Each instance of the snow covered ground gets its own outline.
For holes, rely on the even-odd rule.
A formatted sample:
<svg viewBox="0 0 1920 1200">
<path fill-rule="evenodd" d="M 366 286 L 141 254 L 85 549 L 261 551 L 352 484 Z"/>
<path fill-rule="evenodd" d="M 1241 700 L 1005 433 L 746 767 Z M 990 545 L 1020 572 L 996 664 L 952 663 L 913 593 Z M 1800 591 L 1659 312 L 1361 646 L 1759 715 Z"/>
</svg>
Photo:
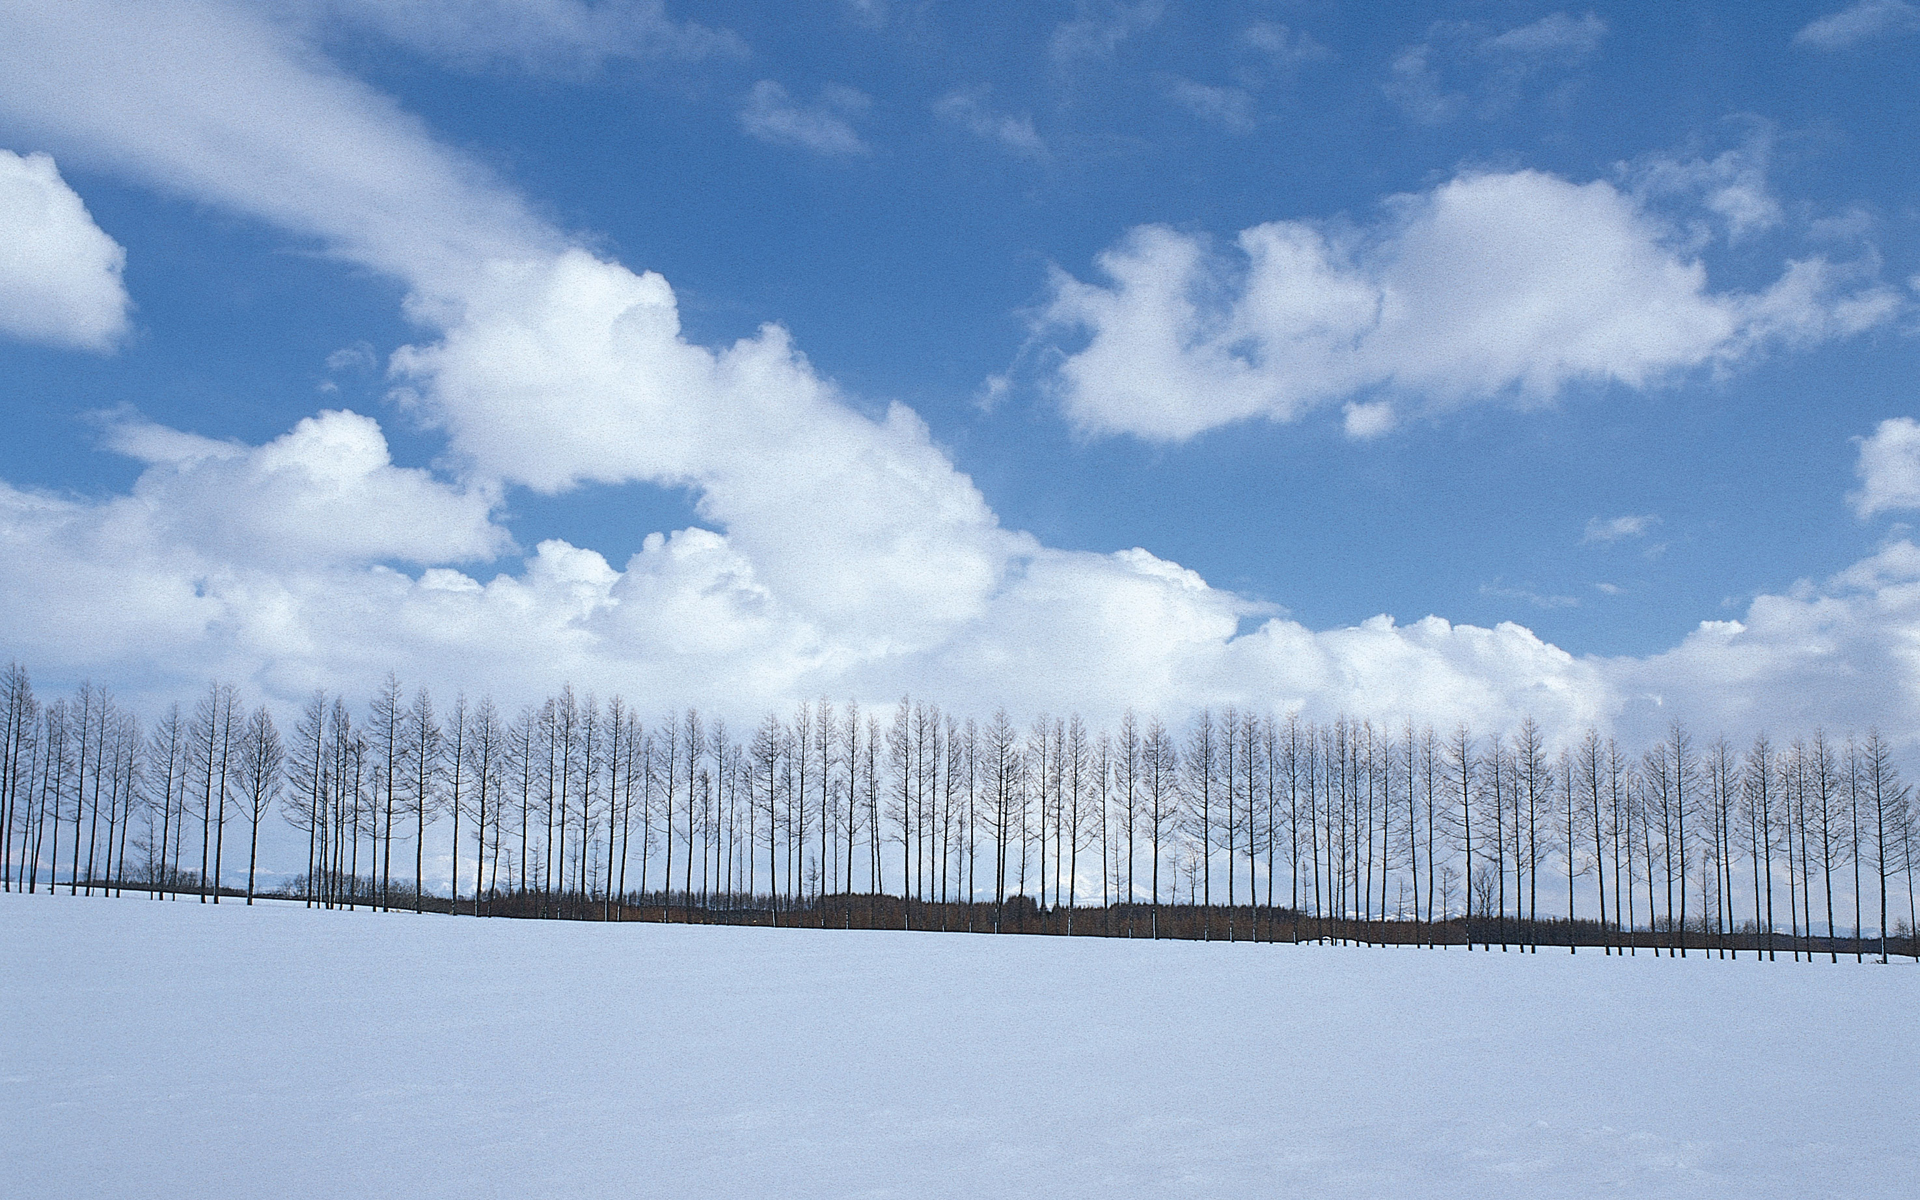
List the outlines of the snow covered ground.
<svg viewBox="0 0 1920 1200">
<path fill-rule="evenodd" d="M 0 1190 L 10 1194 L 175 1197 L 884 1197 L 1348 1196 L 1913 1197 L 1920 1107 L 1920 972 L 1912 967 L 1451 952 L 557 923 L 313 912 L 296 907 L 0 895 Z"/>
</svg>

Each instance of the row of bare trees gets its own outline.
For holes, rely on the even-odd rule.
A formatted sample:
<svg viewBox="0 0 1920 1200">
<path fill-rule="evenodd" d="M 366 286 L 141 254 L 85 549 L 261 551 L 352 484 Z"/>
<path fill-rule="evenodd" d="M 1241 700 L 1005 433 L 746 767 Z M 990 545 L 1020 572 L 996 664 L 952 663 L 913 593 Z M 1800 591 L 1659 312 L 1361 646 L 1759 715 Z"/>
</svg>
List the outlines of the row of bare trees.
<svg viewBox="0 0 1920 1200">
<path fill-rule="evenodd" d="M 252 902 L 258 870 L 259 831 L 282 788 L 282 750 L 272 716 L 263 705 L 247 714 L 230 685 L 212 685 L 187 714 L 174 704 L 148 731 L 103 688 L 84 682 L 72 696 L 41 705 L 24 670 L 14 663 L 0 679 L 0 873 L 8 890 L 51 890 L 64 861 L 68 893 L 121 892 L 130 881 L 153 890 L 192 888 L 217 904 L 221 891 L 209 881 L 223 879 L 227 827 L 244 822 L 247 828 L 246 898 Z"/>
<path fill-rule="evenodd" d="M 1319 938 L 1733 952 L 1864 955 L 1913 938 L 1915 806 L 1883 735 L 1699 745 L 1681 724 L 1638 754 L 1595 732 L 1556 748 L 1532 719 L 1496 735 L 1227 709 L 1202 712 L 1178 730 L 1127 713 L 1113 730 L 1092 731 L 1079 717 L 976 721 L 905 699 L 887 713 L 821 701 L 767 716 L 741 735 L 692 708 L 649 721 L 618 697 L 604 703 L 568 688 L 507 718 L 487 699 L 438 711 L 427 688 L 408 694 L 390 674 L 358 716 L 344 698 L 316 692 L 302 708 L 284 745 L 268 709 L 243 710 L 232 687 L 214 684 L 186 711 L 174 705 L 148 730 L 94 685 L 43 706 L 18 665 L 4 676 L 0 801 L 5 887 L 37 890 L 63 870 L 68 892 L 135 884 L 219 901 L 228 825 L 246 826 L 248 899 L 255 894 L 261 826 L 273 809 L 304 836 L 306 860 L 290 891 L 314 904 L 616 918 L 638 911 L 666 919 L 853 920 L 854 897 L 891 897 L 886 920 L 1002 928 L 1009 909 L 1062 932 L 1162 934 L 1165 908 L 1182 904 L 1179 931 L 1205 937 Z"/>
</svg>

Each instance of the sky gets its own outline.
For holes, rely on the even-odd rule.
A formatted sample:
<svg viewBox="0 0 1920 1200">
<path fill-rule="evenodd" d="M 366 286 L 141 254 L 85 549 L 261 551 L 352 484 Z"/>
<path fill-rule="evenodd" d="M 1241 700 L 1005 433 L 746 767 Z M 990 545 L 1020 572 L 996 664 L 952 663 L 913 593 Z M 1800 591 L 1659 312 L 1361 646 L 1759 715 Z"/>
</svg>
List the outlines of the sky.
<svg viewBox="0 0 1920 1200">
<path fill-rule="evenodd" d="M 141 702 L 227 680 L 281 704 L 321 687 L 363 697 L 382 676 L 522 701 L 567 683 L 651 705 L 697 703 L 746 716 L 821 694 L 887 704 L 906 691 L 964 711 L 1271 709 L 1645 734 L 1678 717 L 1706 730 L 1920 729 L 1920 432 L 1912 386 L 1920 361 L 1919 6 L 1897 0 L 1768 4 L 1019 3 L 210 0 L 0 2 L 0 649 L 53 689 L 92 677 Z"/>
</svg>

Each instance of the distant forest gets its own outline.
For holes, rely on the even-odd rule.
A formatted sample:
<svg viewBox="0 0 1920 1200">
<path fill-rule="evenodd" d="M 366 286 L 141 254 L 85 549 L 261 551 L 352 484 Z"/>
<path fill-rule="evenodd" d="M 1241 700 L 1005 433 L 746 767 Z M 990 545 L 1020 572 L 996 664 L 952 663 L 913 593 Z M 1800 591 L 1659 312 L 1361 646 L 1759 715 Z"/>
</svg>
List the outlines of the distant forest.
<svg viewBox="0 0 1920 1200">
<path fill-rule="evenodd" d="M 909 928 L 1149 937 L 1603 948 L 1783 957 L 1915 955 L 1915 803 L 1883 735 L 1700 742 L 1678 722 L 1653 746 L 1628 748 L 1594 731 L 1556 750 L 1533 719 L 1499 733 L 1343 718 L 1322 722 L 1228 707 L 1199 713 L 1179 729 L 1128 712 L 1113 729 L 1092 730 L 1076 715 L 1017 725 L 1001 710 L 983 722 L 906 699 L 884 713 L 820 700 L 738 731 L 689 707 L 649 720 L 617 696 L 605 702 L 569 688 L 508 718 L 488 699 L 438 708 L 424 687 L 409 696 L 390 674 L 364 710 L 317 691 L 283 730 L 268 707 L 249 709 L 222 683 L 144 725 L 98 685 L 43 703 L 18 663 L 0 681 L 0 870 L 6 890 L 197 895 L 202 902 L 256 898 L 262 825 L 284 820 L 305 836 L 305 868 L 271 893 L 311 904 L 481 915 Z M 450 888 L 427 891 L 427 856 L 449 868 Z"/>
</svg>

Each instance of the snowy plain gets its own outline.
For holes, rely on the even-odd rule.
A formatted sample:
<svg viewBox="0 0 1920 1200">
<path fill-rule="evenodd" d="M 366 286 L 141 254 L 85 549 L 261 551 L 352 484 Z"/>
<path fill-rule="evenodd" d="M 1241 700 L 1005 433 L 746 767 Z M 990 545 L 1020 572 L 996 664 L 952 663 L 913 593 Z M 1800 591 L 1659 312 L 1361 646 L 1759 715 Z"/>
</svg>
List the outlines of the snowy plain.
<svg viewBox="0 0 1920 1200">
<path fill-rule="evenodd" d="M 1919 971 L 1913 967 L 1511 953 L 543 922 L 10 894 L 0 901 L 0 1193 L 174 1197 L 1043 1197 L 1220 1196 L 1409 1197 L 1912 1197 L 1920 1132 Z"/>
</svg>

